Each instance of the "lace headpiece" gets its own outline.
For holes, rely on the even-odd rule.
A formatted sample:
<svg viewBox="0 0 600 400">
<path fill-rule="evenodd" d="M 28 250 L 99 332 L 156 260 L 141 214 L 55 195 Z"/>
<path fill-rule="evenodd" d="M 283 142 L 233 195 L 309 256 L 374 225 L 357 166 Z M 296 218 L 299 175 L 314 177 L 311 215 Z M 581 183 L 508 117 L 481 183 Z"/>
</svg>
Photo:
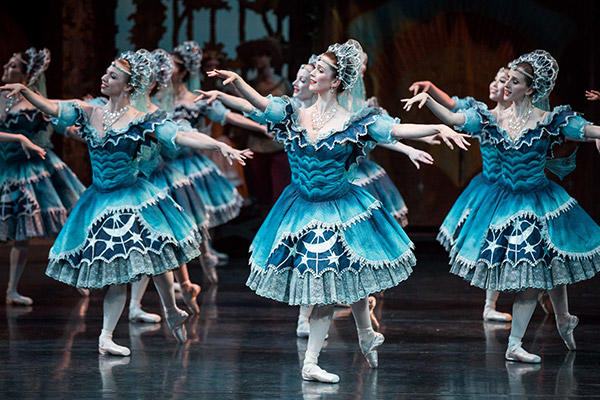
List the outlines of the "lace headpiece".
<svg viewBox="0 0 600 400">
<path fill-rule="evenodd" d="M 351 39 L 342 44 L 337 43 L 329 46 L 327 50 L 335 55 L 337 60 L 337 66 L 335 66 L 323 59 L 323 57 L 319 55 L 319 60 L 325 62 L 336 70 L 336 78 L 341 80 L 343 89 L 345 90 L 353 87 L 360 76 L 360 72 L 362 61 L 362 48 L 358 41 Z"/>
<path fill-rule="evenodd" d="M 187 70 L 189 74 L 194 76 L 198 74 L 200 68 L 203 55 L 202 49 L 198 43 L 194 41 L 186 41 L 174 48 L 174 54 L 180 56 L 184 64 L 185 69 Z"/>
<path fill-rule="evenodd" d="M 532 79 L 532 83 L 531 87 L 535 90 L 532 100 L 533 104 L 537 104 L 547 99 L 555 84 L 559 69 L 558 63 L 547 51 L 539 49 L 523 55 L 509 63 L 509 68 L 513 70 L 518 71 Z M 527 63 L 533 68 L 533 76 L 517 66 L 520 63 Z"/>
<path fill-rule="evenodd" d="M 172 74 L 174 70 L 174 64 L 168 52 L 162 49 L 156 49 L 151 53 L 154 63 L 154 75 L 153 73 L 154 80 L 159 88 L 166 87 L 170 81 Z"/>
<path fill-rule="evenodd" d="M 134 90 L 131 95 L 131 99 L 133 103 L 145 97 L 149 86 L 153 83 L 154 65 L 152 54 L 147 50 L 141 49 L 135 52 L 129 51 L 121 53 L 118 58 L 126 61 L 129 65 L 129 71 L 124 70 L 117 65 L 114 61 L 112 65 L 118 68 L 129 75 L 129 80 L 128 84 L 132 86 Z"/>
<path fill-rule="evenodd" d="M 25 66 L 25 71 L 29 78 L 27 86 L 32 86 L 47 69 L 51 60 L 50 51 L 46 48 L 39 50 L 32 47 L 23 52 L 27 57 L 27 61 L 23 58 L 21 54 L 16 53 L 12 55 Z"/>
</svg>

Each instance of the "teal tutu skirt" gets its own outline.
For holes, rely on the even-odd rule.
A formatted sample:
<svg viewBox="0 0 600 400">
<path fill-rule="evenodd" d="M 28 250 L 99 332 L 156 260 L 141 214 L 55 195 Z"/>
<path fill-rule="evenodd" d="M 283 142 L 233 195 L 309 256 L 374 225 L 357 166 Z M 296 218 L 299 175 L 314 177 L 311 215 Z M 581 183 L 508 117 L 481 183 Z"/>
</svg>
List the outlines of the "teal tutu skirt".
<svg viewBox="0 0 600 400">
<path fill-rule="evenodd" d="M 162 161 L 147 180 L 162 191 L 172 197 L 175 202 L 184 210 L 203 234 L 207 234 L 209 219 L 205 206 L 200 196 L 196 190 L 191 180 L 168 162 Z"/>
<path fill-rule="evenodd" d="M 0 241 L 14 240 L 18 241 L 38 237 L 51 237 L 58 233 L 67 219 L 67 215 L 78 200 L 85 188 L 75 175 L 59 157 L 48 149 L 45 161 L 32 154 L 31 159 L 21 158 L 13 158 L 9 160 L 0 159 Z"/>
<path fill-rule="evenodd" d="M 94 185 L 90 186 L 83 194 L 68 218 L 50 251 L 49 262 L 46 274 L 54 279 L 73 286 L 85 288 L 101 288 L 108 285 L 129 283 L 138 279 L 144 275 L 158 275 L 181 266 L 199 255 L 199 244 L 201 240 L 201 234 L 198 227 L 192 220 L 172 198 L 144 179 L 137 179 L 133 184 L 108 191 L 102 190 Z"/>
<path fill-rule="evenodd" d="M 349 185 L 349 191 L 340 198 L 322 201 L 311 201 L 302 197 L 293 184 L 286 188 L 272 209 L 252 242 L 250 262 L 251 270 L 247 285 L 259 295 L 293 305 L 353 303 L 371 294 L 396 286 L 411 274 L 415 261 L 410 240 L 395 219 L 365 190 L 355 185 Z"/>
<path fill-rule="evenodd" d="M 559 285 L 575 283 L 593 277 L 600 269 L 600 228 L 594 221 L 564 189 L 550 181 L 542 187 L 524 191 L 514 191 L 498 183 L 490 182 L 480 174 L 474 178 L 457 200 L 442 224 L 438 239 L 450 253 L 451 273 L 460 276 L 479 288 L 504 291 L 530 288 L 551 289 Z"/>
<path fill-rule="evenodd" d="M 237 190 L 219 170 L 212 160 L 197 152 L 191 151 L 184 151 L 177 158 L 165 161 L 181 172 L 192 181 L 195 189 L 200 196 L 206 208 L 209 218 L 209 228 L 215 227 L 223 224 L 238 216 L 242 205 L 243 199 Z"/>
<path fill-rule="evenodd" d="M 388 210 L 392 215 L 404 228 L 408 223 L 408 210 L 404 200 L 397 188 L 393 183 L 384 169 L 376 163 L 367 159 L 363 159 L 358 165 L 353 182 L 356 185 L 362 187 L 383 204 L 384 209 Z"/>
</svg>

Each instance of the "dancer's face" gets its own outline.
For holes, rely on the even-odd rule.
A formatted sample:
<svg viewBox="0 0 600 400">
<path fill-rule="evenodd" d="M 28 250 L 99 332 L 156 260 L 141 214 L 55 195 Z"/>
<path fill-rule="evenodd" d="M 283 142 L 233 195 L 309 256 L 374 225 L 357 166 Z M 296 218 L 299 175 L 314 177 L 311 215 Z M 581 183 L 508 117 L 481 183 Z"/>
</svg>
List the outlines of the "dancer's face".
<svg viewBox="0 0 600 400">
<path fill-rule="evenodd" d="M 119 69 L 120 68 L 128 71 L 130 67 L 116 59 L 115 63 L 120 67 L 118 68 L 111 64 L 107 69 L 101 80 L 101 93 L 108 97 L 121 95 L 122 93 L 131 91 L 132 87 L 128 84 L 129 80 L 129 75 Z"/>
<path fill-rule="evenodd" d="M 325 93 L 331 89 L 339 87 L 340 81 L 336 77 L 336 71 L 328 63 L 336 66 L 336 61 L 324 54 L 320 56 L 328 61 L 326 63 L 322 60 L 317 60 L 315 69 L 310 74 L 310 83 L 309 88 L 311 92 L 320 94 Z"/>
<path fill-rule="evenodd" d="M 522 101 L 525 96 L 529 96 L 533 93 L 533 89 L 528 85 L 526 80 L 526 76 L 519 71 L 509 70 L 508 74 L 509 78 L 505 85 L 504 90 L 504 101 L 511 102 L 518 101 L 516 102 Z"/>
<path fill-rule="evenodd" d="M 489 86 L 489 99 L 495 102 L 503 101 L 504 95 L 504 89 L 507 82 L 509 78 L 508 74 L 505 69 L 498 71 L 494 79 Z"/>
<path fill-rule="evenodd" d="M 25 83 L 27 77 L 23 70 L 20 62 L 17 58 L 13 56 L 9 60 L 3 67 L 3 72 L 2 79 L 3 83 L 7 84 L 14 83 Z"/>
<path fill-rule="evenodd" d="M 312 71 L 314 68 L 311 66 L 308 65 L 301 67 L 298 71 L 296 78 L 292 84 L 293 88 L 293 96 L 301 101 L 308 100 L 313 97 L 313 93 L 309 90 L 310 80 L 310 74 L 309 69 Z"/>
</svg>

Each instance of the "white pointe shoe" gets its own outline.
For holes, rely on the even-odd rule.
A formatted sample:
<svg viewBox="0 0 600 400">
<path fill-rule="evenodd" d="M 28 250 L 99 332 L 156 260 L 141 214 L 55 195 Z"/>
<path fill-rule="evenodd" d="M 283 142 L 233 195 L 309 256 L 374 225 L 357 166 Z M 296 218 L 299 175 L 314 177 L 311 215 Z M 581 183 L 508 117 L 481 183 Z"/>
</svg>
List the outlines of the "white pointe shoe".
<svg viewBox="0 0 600 400">
<path fill-rule="evenodd" d="M 507 348 L 505 355 L 505 359 L 509 361 L 513 361 L 527 363 L 537 364 L 541 363 L 541 357 L 537 355 L 529 353 L 522 348 L 520 344 L 519 345 Z"/>
<path fill-rule="evenodd" d="M 6 304 L 9 305 L 15 305 L 30 306 L 33 304 L 33 300 L 31 298 L 24 296 L 21 295 L 15 291 L 16 292 L 6 292 Z"/>
<path fill-rule="evenodd" d="M 578 317 L 573 315 L 569 315 L 566 323 L 560 325 L 563 325 L 559 327 L 557 322 L 558 331 L 560 336 L 563 340 L 565 344 L 569 351 L 573 351 L 576 350 L 576 345 L 574 337 L 573 332 L 579 321 Z"/>
<path fill-rule="evenodd" d="M 81 288 L 77 287 L 76 289 L 79 294 L 83 297 L 89 297 L 90 294 L 90 290 L 85 288 Z"/>
<path fill-rule="evenodd" d="M 303 318 L 304 319 L 299 319 L 298 322 L 296 332 L 297 337 L 302 338 L 306 338 L 309 336 L 310 328 L 309 323 L 307 319 Z"/>
<path fill-rule="evenodd" d="M 508 322 L 512 320 L 512 318 L 511 314 L 499 312 L 494 309 L 486 307 L 485 309 L 484 307 L 483 318 L 486 322 L 487 321 Z"/>
<path fill-rule="evenodd" d="M 378 354 L 376 348 L 383 344 L 385 339 L 383 334 L 374 331 L 374 335 L 365 344 L 359 340 L 359 344 L 361 351 L 365 358 L 370 368 L 378 368 Z"/>
<path fill-rule="evenodd" d="M 190 315 L 184 311 L 178 309 L 176 313 L 170 315 L 166 313 L 166 320 L 167 324 L 173 335 L 178 342 L 183 344 L 183 343 L 187 342 L 187 332 L 186 328 L 184 324 Z"/>
<path fill-rule="evenodd" d="M 338 375 L 330 373 L 322 369 L 316 364 L 311 363 L 309 364 L 304 364 L 302 371 L 302 379 L 308 381 L 315 381 L 325 383 L 338 383 L 340 379 Z"/>
<path fill-rule="evenodd" d="M 112 338 L 100 336 L 99 341 L 98 350 L 101 355 L 107 355 L 107 354 L 119 356 L 130 356 L 131 352 L 129 348 L 115 344 Z"/>
<path fill-rule="evenodd" d="M 201 256 L 201 263 L 202 269 L 207 279 L 210 284 L 218 284 L 218 275 L 216 269 L 218 262 L 218 258 L 213 254 L 209 254 Z"/>
<path fill-rule="evenodd" d="M 140 308 L 129 308 L 129 319 L 131 322 L 152 323 L 159 323 L 162 319 L 160 315 L 152 313 L 148 313 L 144 311 Z"/>
</svg>

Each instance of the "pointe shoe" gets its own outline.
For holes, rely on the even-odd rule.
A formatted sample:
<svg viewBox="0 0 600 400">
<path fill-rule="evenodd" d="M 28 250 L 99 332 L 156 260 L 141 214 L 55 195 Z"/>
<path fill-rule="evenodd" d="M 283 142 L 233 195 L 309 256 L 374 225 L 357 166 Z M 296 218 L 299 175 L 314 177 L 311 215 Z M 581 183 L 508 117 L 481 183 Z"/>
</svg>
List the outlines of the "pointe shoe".
<svg viewBox="0 0 600 400">
<path fill-rule="evenodd" d="M 541 363 L 541 357 L 535 354 L 529 353 L 522 348 L 520 344 L 519 345 L 512 347 L 507 348 L 505 355 L 505 359 L 509 361 L 521 362 L 526 363 L 537 364 Z"/>
<path fill-rule="evenodd" d="M 182 290 L 181 294 L 185 304 L 189 308 L 193 315 L 199 314 L 200 308 L 197 302 L 197 297 L 201 291 L 201 287 L 188 281 L 188 282 L 181 286 Z"/>
<path fill-rule="evenodd" d="M 159 323 L 162 319 L 160 315 L 146 312 L 141 309 L 142 308 L 129 308 L 129 319 L 131 322 L 152 323 Z"/>
<path fill-rule="evenodd" d="M 299 319 L 298 322 L 296 332 L 297 337 L 302 338 L 306 338 L 309 336 L 310 328 L 309 323 L 307 319 L 303 318 L 304 319 Z"/>
<path fill-rule="evenodd" d="M 24 296 L 21 295 L 15 291 L 16 292 L 6 292 L 6 304 L 9 305 L 15 305 L 30 306 L 33 304 L 33 300 L 31 298 Z"/>
<path fill-rule="evenodd" d="M 499 312 L 494 309 L 486 307 L 485 309 L 484 307 L 483 318 L 486 322 L 487 321 L 508 322 L 512 320 L 512 318 L 511 314 Z"/>
<path fill-rule="evenodd" d="M 568 318 L 567 323 L 559 324 L 563 326 L 559 326 L 557 318 L 557 326 L 560 337 L 562 338 L 568 350 L 572 351 L 576 350 L 576 345 L 574 337 L 573 332 L 579 321 L 578 317 L 573 315 L 569 315 Z"/>
<path fill-rule="evenodd" d="M 81 296 L 85 297 L 89 297 L 90 293 L 90 290 L 85 288 L 81 288 L 77 287 L 76 289 Z"/>
<path fill-rule="evenodd" d="M 383 334 L 374 331 L 374 335 L 365 343 L 359 340 L 359 344 L 361 351 L 365 358 L 370 368 L 378 368 L 378 354 L 376 348 L 383 344 L 385 339 Z"/>
<path fill-rule="evenodd" d="M 129 348 L 122 346 L 116 344 L 111 338 L 100 336 L 99 341 L 98 350 L 101 355 L 107 355 L 107 354 L 119 356 L 128 356 L 132 353 Z"/>
<path fill-rule="evenodd" d="M 302 379 L 306 381 L 315 381 L 325 383 L 338 383 L 340 379 L 338 375 L 330 373 L 320 368 L 318 365 L 310 363 L 311 364 L 305 364 L 302 369 Z"/>
<path fill-rule="evenodd" d="M 178 309 L 175 313 L 170 315 L 166 313 L 166 321 L 168 326 L 176 340 L 180 343 L 185 343 L 187 340 L 187 332 L 186 328 L 184 324 L 189 316 L 185 311 Z"/>
<path fill-rule="evenodd" d="M 210 284 L 218 284 L 218 275 L 216 270 L 216 266 L 218 263 L 218 258 L 212 254 L 208 254 L 201 257 L 201 263 L 202 269 L 207 279 Z"/>
</svg>

